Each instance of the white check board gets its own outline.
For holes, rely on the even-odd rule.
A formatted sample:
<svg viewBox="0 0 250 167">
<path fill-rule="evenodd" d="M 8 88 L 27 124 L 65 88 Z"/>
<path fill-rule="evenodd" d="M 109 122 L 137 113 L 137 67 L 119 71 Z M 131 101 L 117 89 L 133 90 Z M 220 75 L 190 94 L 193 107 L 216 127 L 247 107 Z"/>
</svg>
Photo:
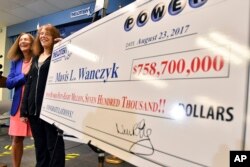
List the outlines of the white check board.
<svg viewBox="0 0 250 167">
<path fill-rule="evenodd" d="M 155 0 L 153 1 L 138 1 L 94 23 L 71 35 L 55 46 L 53 53 L 42 107 L 41 118 L 51 123 L 55 123 L 58 127 L 75 136 L 86 143 L 90 140 L 94 145 L 135 165 L 144 167 L 166 166 L 181 167 L 216 166 L 225 167 L 229 166 L 229 151 L 249 149 L 249 131 L 246 127 L 245 120 L 250 118 L 247 114 L 249 77 L 248 69 L 249 65 L 249 0 L 207 0 L 203 1 L 183 0 L 176 1 L 164 0 Z"/>
</svg>

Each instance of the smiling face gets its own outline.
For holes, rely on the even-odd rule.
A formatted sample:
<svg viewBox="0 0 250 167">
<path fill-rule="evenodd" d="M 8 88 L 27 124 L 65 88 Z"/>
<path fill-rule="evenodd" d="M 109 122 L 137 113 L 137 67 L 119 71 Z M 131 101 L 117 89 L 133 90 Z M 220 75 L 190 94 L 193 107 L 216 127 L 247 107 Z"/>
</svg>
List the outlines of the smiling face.
<svg viewBox="0 0 250 167">
<path fill-rule="evenodd" d="M 43 48 L 51 48 L 53 45 L 53 38 L 51 33 L 46 28 L 42 28 L 39 34 L 39 39 Z"/>
<path fill-rule="evenodd" d="M 42 26 L 38 29 L 38 32 L 36 38 L 35 38 L 32 50 L 34 55 L 37 56 L 41 55 L 42 53 L 46 52 L 46 54 L 51 54 L 53 50 L 53 47 L 55 43 L 54 39 L 58 38 L 60 37 L 60 33 L 58 29 L 52 25 L 51 24 L 47 24 Z"/>
<path fill-rule="evenodd" d="M 21 36 L 19 40 L 19 44 L 18 42 L 20 50 L 24 53 L 25 52 L 29 52 L 31 49 L 32 40 L 28 34 L 25 34 Z"/>
</svg>

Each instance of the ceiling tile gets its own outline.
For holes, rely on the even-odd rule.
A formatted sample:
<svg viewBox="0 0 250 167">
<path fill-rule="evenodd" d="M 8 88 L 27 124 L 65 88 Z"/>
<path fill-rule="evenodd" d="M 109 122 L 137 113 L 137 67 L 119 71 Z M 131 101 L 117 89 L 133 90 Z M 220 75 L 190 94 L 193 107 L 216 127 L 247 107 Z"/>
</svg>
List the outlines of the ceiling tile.
<svg viewBox="0 0 250 167">
<path fill-rule="evenodd" d="M 25 6 L 31 3 L 38 1 L 39 0 L 10 0 L 13 1 L 18 4 L 22 6 Z"/>
<path fill-rule="evenodd" d="M 81 5 L 82 4 L 83 4 L 81 1 L 77 0 L 46 0 L 46 1 L 54 6 L 57 6 L 55 7 L 62 9 L 60 10 L 65 9 L 66 9 Z"/>
<path fill-rule="evenodd" d="M 10 10 L 9 13 L 20 17 L 26 20 L 27 20 L 39 17 L 40 16 L 42 15 L 36 12 L 32 11 L 31 10 L 24 7 L 20 7 L 14 10 Z"/>
<path fill-rule="evenodd" d="M 56 8 L 58 7 L 53 6 L 50 4 L 40 0 L 41 1 L 37 1 L 32 3 L 25 6 L 26 7 L 32 11 L 36 12 L 42 15 L 46 15 L 56 12 L 60 11 L 62 9 Z"/>
<path fill-rule="evenodd" d="M 14 9 L 20 7 L 20 5 L 13 1 L 7 0 L 0 0 L 0 9 L 6 11 Z"/>
<path fill-rule="evenodd" d="M 17 16 L 15 16 L 11 14 L 4 12 L 0 11 L 0 26 L 11 25 L 16 24 L 24 21 L 23 20 L 23 19 Z"/>
</svg>

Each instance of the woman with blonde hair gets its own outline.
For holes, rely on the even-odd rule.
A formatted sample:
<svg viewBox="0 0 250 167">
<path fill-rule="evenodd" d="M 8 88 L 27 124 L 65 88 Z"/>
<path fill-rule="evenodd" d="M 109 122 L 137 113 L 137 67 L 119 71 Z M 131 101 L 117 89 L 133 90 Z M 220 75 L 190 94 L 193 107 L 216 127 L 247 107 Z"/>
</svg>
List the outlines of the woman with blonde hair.
<svg viewBox="0 0 250 167">
<path fill-rule="evenodd" d="M 32 60 L 33 55 L 31 49 L 34 39 L 32 35 L 27 33 L 21 33 L 13 44 L 8 52 L 7 56 L 11 61 L 11 69 L 6 81 L 6 87 L 10 89 L 15 89 L 11 108 L 10 115 L 10 119 L 9 134 L 12 138 L 12 159 L 13 167 L 20 167 L 23 153 L 23 141 L 25 137 L 32 136 L 29 121 L 23 121 L 20 117 L 20 106 L 25 86 L 24 86 L 27 79 L 27 74 L 30 68 Z"/>
<path fill-rule="evenodd" d="M 65 156 L 64 141 L 62 136 L 58 134 L 56 127 L 39 118 L 41 110 L 42 102 L 46 84 L 50 64 L 51 56 L 52 52 L 55 41 L 60 38 L 60 34 L 58 30 L 53 26 L 50 23 L 39 28 L 33 47 L 34 57 L 32 62 L 32 66 L 30 70 L 26 84 L 26 88 L 24 94 L 21 111 L 21 116 L 28 119 L 30 121 L 32 133 L 34 138 L 35 147 L 36 155 L 36 167 L 65 167 Z"/>
</svg>

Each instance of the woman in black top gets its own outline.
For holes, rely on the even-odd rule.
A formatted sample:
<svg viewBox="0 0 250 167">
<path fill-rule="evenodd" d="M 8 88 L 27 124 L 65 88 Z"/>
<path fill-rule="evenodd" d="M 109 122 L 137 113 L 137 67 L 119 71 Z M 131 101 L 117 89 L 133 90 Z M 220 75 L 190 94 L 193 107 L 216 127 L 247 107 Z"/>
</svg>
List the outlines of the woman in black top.
<svg viewBox="0 0 250 167">
<path fill-rule="evenodd" d="M 22 103 L 21 113 L 21 117 L 28 118 L 30 122 L 32 132 L 34 139 L 36 155 L 36 167 L 65 167 L 65 153 L 63 137 L 58 134 L 56 127 L 39 118 L 41 110 L 41 107 L 47 79 L 50 63 L 51 56 L 54 44 L 54 41 L 60 37 L 60 32 L 54 27 L 50 23 L 39 28 L 38 33 L 33 45 L 33 49 L 34 55 L 38 55 L 33 58 L 32 64 L 25 87 L 24 97 Z"/>
</svg>

